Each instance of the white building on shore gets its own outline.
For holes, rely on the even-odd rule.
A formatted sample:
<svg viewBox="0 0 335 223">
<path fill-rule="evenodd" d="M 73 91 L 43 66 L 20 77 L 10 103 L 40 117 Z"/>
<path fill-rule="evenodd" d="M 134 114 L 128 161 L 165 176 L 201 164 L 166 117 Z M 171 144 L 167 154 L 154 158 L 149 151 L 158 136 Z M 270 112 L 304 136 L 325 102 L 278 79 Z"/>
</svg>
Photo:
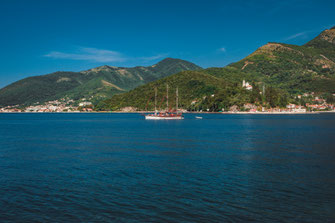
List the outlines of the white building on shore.
<svg viewBox="0 0 335 223">
<path fill-rule="evenodd" d="M 245 82 L 245 80 L 243 80 L 242 85 L 242 87 L 247 89 L 248 90 L 252 90 L 253 89 L 252 85 L 249 84 L 249 82 Z"/>
</svg>

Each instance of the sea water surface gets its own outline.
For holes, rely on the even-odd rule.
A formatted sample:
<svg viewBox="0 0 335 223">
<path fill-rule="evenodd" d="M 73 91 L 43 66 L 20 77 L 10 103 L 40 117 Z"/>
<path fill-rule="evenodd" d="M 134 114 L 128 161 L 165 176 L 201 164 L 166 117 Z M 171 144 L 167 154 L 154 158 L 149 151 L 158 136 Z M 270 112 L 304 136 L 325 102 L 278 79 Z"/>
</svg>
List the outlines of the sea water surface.
<svg viewBox="0 0 335 223">
<path fill-rule="evenodd" d="M 295 115 L 241 115 L 201 114 L 202 120 L 195 119 L 195 114 L 186 114 L 185 120 L 165 121 L 144 120 L 140 114 L 0 114 L 0 222 L 248 222 L 335 222 L 335 114 Z"/>
</svg>

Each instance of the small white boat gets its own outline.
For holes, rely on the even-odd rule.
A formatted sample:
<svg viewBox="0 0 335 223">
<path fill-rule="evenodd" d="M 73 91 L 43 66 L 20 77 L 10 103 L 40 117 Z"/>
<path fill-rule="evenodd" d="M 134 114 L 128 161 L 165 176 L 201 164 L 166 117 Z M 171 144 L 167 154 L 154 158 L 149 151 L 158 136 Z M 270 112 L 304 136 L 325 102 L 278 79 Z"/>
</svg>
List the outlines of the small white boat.
<svg viewBox="0 0 335 223">
<path fill-rule="evenodd" d="M 194 117 L 197 119 L 203 119 L 203 117 L 197 116 Z"/>
</svg>

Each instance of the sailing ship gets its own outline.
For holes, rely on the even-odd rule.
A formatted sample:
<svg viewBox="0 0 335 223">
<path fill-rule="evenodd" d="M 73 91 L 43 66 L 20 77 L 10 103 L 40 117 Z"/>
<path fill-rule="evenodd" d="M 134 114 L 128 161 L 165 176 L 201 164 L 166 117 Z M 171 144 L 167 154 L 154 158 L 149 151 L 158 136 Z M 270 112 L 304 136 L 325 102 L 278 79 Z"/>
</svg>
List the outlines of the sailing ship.
<svg viewBox="0 0 335 223">
<path fill-rule="evenodd" d="M 171 111 L 169 110 L 168 97 L 168 92 L 169 88 L 167 83 L 166 87 L 167 86 L 166 106 L 167 106 L 165 111 L 162 111 L 158 112 L 157 109 L 157 88 L 155 88 L 155 110 L 154 114 L 151 114 L 145 115 L 145 119 L 150 120 L 180 120 L 184 119 L 184 117 L 181 112 L 178 111 L 178 88 L 176 88 L 176 109 L 175 111 Z"/>
</svg>

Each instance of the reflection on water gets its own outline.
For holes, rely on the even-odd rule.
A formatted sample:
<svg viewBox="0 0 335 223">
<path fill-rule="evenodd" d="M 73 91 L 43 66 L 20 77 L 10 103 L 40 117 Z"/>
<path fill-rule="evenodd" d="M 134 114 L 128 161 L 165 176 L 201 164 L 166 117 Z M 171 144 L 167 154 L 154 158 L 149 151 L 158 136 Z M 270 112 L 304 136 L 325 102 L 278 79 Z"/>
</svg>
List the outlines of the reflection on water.
<svg viewBox="0 0 335 223">
<path fill-rule="evenodd" d="M 185 120 L 169 121 L 147 121 L 137 114 L 0 114 L 0 217 L 0 221 L 35 222 L 55 221 L 60 222 L 80 221 L 153 222 L 221 222 L 227 221 L 240 222 L 250 221 L 263 222 L 333 222 L 335 206 L 335 114 L 313 115 L 217 115 L 202 114 L 203 120 L 197 120 L 193 114 L 186 114 Z"/>
</svg>

